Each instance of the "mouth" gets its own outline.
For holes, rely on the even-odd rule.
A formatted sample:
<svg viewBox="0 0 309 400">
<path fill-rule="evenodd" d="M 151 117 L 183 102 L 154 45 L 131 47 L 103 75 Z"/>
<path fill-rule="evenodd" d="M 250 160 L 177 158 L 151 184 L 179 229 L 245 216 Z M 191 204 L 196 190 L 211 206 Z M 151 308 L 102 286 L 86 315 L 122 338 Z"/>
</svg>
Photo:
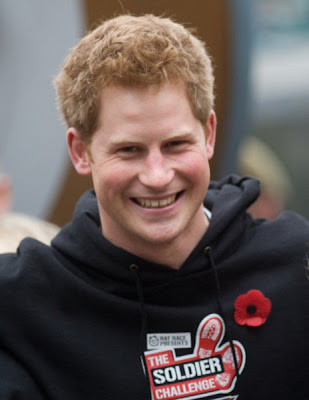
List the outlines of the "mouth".
<svg viewBox="0 0 309 400">
<path fill-rule="evenodd" d="M 155 199 L 137 198 L 133 198 L 133 201 L 140 206 L 144 208 L 162 208 L 170 205 L 174 203 L 179 197 L 181 192 L 172 195 L 162 199 Z"/>
</svg>

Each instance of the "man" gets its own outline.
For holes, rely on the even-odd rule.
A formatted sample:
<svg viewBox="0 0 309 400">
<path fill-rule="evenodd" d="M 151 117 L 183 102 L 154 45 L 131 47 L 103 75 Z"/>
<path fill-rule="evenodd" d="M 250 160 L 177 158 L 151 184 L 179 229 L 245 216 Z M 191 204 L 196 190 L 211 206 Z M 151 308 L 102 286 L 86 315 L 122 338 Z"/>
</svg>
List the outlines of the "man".
<svg viewBox="0 0 309 400">
<path fill-rule="evenodd" d="M 274 222 L 253 219 L 245 211 L 260 193 L 257 180 L 231 176 L 218 183 L 211 182 L 208 162 L 214 151 L 216 120 L 213 108 L 213 78 L 210 60 L 203 44 L 186 29 L 168 19 L 148 15 L 139 17 L 121 16 L 105 22 L 83 39 L 67 58 L 56 80 L 59 106 L 68 127 L 67 140 L 72 161 L 79 174 L 92 174 L 94 190 L 84 195 L 78 203 L 72 222 L 62 229 L 49 247 L 29 239 L 22 242 L 16 255 L 0 256 L 0 372 L 0 399 L 136 399 L 305 399 L 309 397 L 308 374 L 309 347 L 307 342 L 308 316 L 308 283 L 305 270 L 305 255 L 308 251 L 309 223 L 294 213 L 285 213 Z"/>
</svg>

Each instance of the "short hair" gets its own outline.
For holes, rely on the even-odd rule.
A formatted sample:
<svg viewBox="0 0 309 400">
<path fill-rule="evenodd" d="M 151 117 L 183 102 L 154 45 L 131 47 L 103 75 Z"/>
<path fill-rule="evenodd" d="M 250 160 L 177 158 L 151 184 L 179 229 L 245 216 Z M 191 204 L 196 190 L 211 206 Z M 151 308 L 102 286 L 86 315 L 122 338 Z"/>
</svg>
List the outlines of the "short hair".
<svg viewBox="0 0 309 400">
<path fill-rule="evenodd" d="M 103 88 L 110 84 L 118 84 L 129 87 L 145 87 L 155 84 L 160 85 L 170 81 L 183 83 L 194 115 L 204 125 L 207 121 L 214 102 L 214 95 L 213 91 L 214 79 L 211 59 L 206 49 L 205 43 L 192 34 L 192 30 L 187 28 L 169 19 L 148 14 L 142 16 L 122 15 L 105 21 L 85 36 L 66 58 L 58 75 L 54 81 L 58 97 L 58 106 L 68 128 L 73 126 L 79 131 L 81 139 L 86 143 L 90 142 L 93 134 L 97 128 L 100 99 Z"/>
</svg>

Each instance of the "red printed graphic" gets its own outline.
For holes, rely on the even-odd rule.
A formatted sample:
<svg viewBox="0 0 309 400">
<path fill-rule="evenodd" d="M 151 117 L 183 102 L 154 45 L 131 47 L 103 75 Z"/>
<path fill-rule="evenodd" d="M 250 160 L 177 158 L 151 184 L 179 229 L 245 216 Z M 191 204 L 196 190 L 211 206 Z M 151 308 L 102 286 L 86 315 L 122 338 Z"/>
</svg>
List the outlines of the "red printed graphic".
<svg viewBox="0 0 309 400">
<path fill-rule="evenodd" d="M 203 319 L 198 328 L 196 336 L 196 342 L 193 354 L 176 357 L 174 348 L 168 349 L 145 352 L 145 358 L 151 387 L 152 399 L 157 400 L 191 399 L 204 397 L 217 394 L 225 394 L 232 391 L 237 380 L 232 351 L 230 343 L 226 342 L 221 347 L 220 345 L 225 333 L 225 327 L 222 318 L 216 314 L 211 314 Z M 242 345 L 237 341 L 233 340 L 233 346 L 235 350 L 239 373 L 241 373 L 245 364 L 245 351 Z M 236 399 L 236 397 L 226 397 L 226 399 Z"/>
</svg>

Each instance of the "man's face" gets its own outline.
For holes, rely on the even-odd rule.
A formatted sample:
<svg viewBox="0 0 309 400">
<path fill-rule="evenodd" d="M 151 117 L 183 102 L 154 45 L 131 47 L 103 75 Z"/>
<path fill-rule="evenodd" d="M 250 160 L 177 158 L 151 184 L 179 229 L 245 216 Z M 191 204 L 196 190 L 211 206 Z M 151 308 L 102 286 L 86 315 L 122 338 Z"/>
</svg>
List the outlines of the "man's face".
<svg viewBox="0 0 309 400">
<path fill-rule="evenodd" d="M 208 223 L 204 215 L 202 203 L 208 187 L 210 176 L 208 162 L 213 153 L 215 130 L 215 116 L 212 112 L 206 128 L 194 117 L 183 86 L 169 83 L 160 87 L 152 86 L 145 88 L 128 88 L 120 86 L 111 86 L 104 88 L 101 99 L 99 124 L 89 148 L 89 163 L 97 198 L 103 233 L 111 242 L 137 255 L 144 255 L 149 251 L 155 251 L 166 245 L 180 244 L 184 241 L 198 241 L 207 228 Z"/>
</svg>

